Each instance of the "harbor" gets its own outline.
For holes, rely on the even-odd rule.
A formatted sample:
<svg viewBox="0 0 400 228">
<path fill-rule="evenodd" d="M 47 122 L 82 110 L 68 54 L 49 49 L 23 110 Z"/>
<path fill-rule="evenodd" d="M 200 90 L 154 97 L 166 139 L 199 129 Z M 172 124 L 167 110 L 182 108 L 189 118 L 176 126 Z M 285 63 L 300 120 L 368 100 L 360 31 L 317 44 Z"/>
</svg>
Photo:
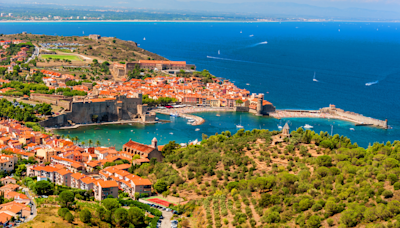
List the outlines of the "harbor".
<svg viewBox="0 0 400 228">
<path fill-rule="evenodd" d="M 205 121 L 204 119 L 196 115 L 192 115 L 192 113 L 213 112 L 232 112 L 236 111 L 232 108 L 226 108 L 198 107 L 184 107 L 180 108 L 162 109 L 155 109 L 150 112 L 156 113 L 173 116 L 174 117 L 180 117 L 188 119 L 188 124 L 195 126 L 203 124 Z"/>
</svg>

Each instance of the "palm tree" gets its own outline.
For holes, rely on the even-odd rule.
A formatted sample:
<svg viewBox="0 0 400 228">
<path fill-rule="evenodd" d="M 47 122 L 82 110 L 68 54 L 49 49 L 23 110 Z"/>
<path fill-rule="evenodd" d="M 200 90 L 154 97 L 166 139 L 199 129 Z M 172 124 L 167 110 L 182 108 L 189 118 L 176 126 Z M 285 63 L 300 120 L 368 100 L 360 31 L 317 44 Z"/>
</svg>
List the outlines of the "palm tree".
<svg viewBox="0 0 400 228">
<path fill-rule="evenodd" d="M 83 142 L 82 140 L 81 145 L 84 146 L 85 144 L 84 140 Z"/>
<path fill-rule="evenodd" d="M 90 147 L 93 142 L 90 138 L 88 141 L 89 147 Z"/>
<path fill-rule="evenodd" d="M 64 134 L 62 134 L 61 137 L 63 140 L 65 138 Z"/>
<path fill-rule="evenodd" d="M 100 146 L 101 144 L 99 140 L 96 141 L 96 146 Z"/>
<path fill-rule="evenodd" d="M 78 143 L 79 139 L 79 137 L 77 136 L 74 137 L 76 143 Z"/>
</svg>

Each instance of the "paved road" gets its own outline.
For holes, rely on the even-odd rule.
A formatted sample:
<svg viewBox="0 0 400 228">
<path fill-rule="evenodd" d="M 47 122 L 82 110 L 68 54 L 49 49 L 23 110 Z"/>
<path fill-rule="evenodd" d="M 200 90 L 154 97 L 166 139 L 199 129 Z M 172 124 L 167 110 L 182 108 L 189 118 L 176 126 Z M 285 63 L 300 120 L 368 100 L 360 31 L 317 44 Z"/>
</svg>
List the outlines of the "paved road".
<svg viewBox="0 0 400 228">
<path fill-rule="evenodd" d="M 39 56 L 39 49 L 36 45 L 35 48 L 35 50 L 30 58 L 28 58 L 28 60 L 24 63 L 27 63 L 32 60 Z"/>
<path fill-rule="evenodd" d="M 36 204 L 32 198 L 29 192 L 29 189 L 28 188 L 24 188 L 24 191 L 25 193 L 31 201 L 31 206 L 32 204 L 31 209 L 32 215 L 27 218 L 25 222 L 27 222 L 33 220 L 37 215 L 37 211 Z"/>
<path fill-rule="evenodd" d="M 162 221 L 161 226 L 161 228 L 171 228 L 171 219 L 173 215 L 173 213 L 171 212 L 162 211 L 162 214 L 164 218 Z"/>
</svg>

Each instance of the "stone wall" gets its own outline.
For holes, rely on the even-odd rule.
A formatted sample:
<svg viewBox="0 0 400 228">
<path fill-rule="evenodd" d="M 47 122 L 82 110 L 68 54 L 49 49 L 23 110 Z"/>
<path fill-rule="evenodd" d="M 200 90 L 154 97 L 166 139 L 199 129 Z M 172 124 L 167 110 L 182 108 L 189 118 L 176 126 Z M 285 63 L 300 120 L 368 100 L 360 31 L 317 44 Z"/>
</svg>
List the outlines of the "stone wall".
<svg viewBox="0 0 400 228">
<path fill-rule="evenodd" d="M 66 97 L 65 97 L 62 95 L 42 94 L 35 93 L 31 93 L 30 96 L 30 100 L 33 101 L 44 103 L 46 103 L 62 107 L 66 110 L 70 110 L 71 108 L 72 98 Z"/>
<path fill-rule="evenodd" d="M 155 119 L 155 116 L 146 115 L 147 110 L 147 106 L 142 106 L 142 96 L 140 93 L 138 97 L 132 98 L 128 98 L 125 96 L 120 96 L 116 97 L 116 100 L 107 100 L 99 102 L 83 101 L 76 101 L 72 103 L 71 111 L 67 112 L 56 117 L 51 117 L 44 121 L 40 122 L 41 126 L 45 127 L 58 126 L 65 126 L 70 124 L 70 121 L 77 124 L 85 124 L 94 123 L 93 120 L 97 122 L 111 122 L 123 120 L 131 120 L 136 118 L 140 118 L 148 121 L 151 119 Z"/>
<path fill-rule="evenodd" d="M 249 107 L 244 107 L 236 106 L 235 109 L 236 112 L 249 112 Z"/>
<path fill-rule="evenodd" d="M 343 118 L 352 120 L 356 122 L 368 125 L 372 125 L 380 127 L 387 129 L 388 128 L 388 124 L 387 120 L 380 120 L 369 117 L 364 116 L 360 114 L 343 110 L 338 108 L 333 108 L 330 107 L 326 108 L 322 108 L 319 110 L 323 113 L 329 113 L 333 115 L 336 115 Z"/>
</svg>

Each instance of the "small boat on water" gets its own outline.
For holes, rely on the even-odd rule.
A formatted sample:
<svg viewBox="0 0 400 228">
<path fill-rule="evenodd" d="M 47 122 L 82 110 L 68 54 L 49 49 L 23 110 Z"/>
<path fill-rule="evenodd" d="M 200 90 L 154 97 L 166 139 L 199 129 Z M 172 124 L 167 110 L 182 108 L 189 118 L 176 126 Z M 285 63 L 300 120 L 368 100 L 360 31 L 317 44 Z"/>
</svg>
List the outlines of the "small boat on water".
<svg viewBox="0 0 400 228">
<path fill-rule="evenodd" d="M 168 133 L 172 135 L 173 135 L 173 132 Z"/>
<path fill-rule="evenodd" d="M 314 80 L 314 82 L 318 82 L 318 80 L 316 78 L 316 72 L 314 72 L 313 82 Z"/>
<path fill-rule="evenodd" d="M 278 129 L 282 129 L 283 127 L 279 125 L 278 124 Z"/>
<path fill-rule="evenodd" d="M 219 116 L 221 115 L 217 113 L 216 116 L 220 117 Z"/>
<path fill-rule="evenodd" d="M 144 36 L 143 40 L 145 41 L 146 39 Z"/>
<path fill-rule="evenodd" d="M 195 131 L 200 131 L 200 129 L 198 128 L 196 128 Z"/>
<path fill-rule="evenodd" d="M 177 113 L 171 113 L 170 116 L 175 117 L 179 117 L 179 114 Z"/>
<path fill-rule="evenodd" d="M 354 128 L 350 128 L 351 131 L 355 131 L 355 129 Z"/>
<path fill-rule="evenodd" d="M 246 83 L 246 85 L 251 85 L 248 83 Z"/>
<path fill-rule="evenodd" d="M 304 128 L 309 129 L 313 128 L 314 127 L 308 124 L 307 123 L 304 127 Z"/>
<path fill-rule="evenodd" d="M 236 127 L 241 129 L 244 128 L 241 124 L 241 115 L 240 117 L 240 124 L 236 125 Z"/>
<path fill-rule="evenodd" d="M 155 117 L 155 121 L 158 121 L 160 119 L 157 117 Z"/>
<path fill-rule="evenodd" d="M 133 130 L 130 131 L 133 132 Z"/>
</svg>

